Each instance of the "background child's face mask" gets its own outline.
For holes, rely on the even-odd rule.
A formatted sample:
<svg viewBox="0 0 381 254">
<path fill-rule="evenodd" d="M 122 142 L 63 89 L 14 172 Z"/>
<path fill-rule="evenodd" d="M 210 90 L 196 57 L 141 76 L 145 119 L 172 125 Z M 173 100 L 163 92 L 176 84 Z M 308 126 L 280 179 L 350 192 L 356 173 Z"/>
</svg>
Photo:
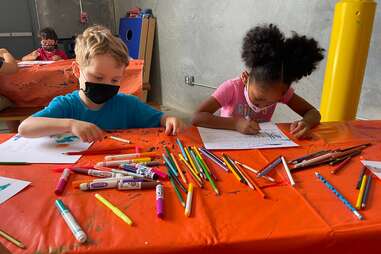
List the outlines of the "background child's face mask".
<svg viewBox="0 0 381 254">
<path fill-rule="evenodd" d="M 52 51 L 56 48 L 57 42 L 55 40 L 49 39 L 42 39 L 41 42 L 41 47 L 46 50 L 48 51 Z"/>
</svg>

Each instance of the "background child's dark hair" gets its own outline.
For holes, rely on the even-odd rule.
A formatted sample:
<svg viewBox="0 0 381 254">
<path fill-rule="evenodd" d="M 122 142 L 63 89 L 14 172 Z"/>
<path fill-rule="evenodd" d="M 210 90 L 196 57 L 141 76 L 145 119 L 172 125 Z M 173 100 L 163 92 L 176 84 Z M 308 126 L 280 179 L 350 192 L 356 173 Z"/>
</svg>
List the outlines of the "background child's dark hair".
<svg viewBox="0 0 381 254">
<path fill-rule="evenodd" d="M 39 31 L 39 35 L 41 39 L 50 39 L 58 41 L 58 37 L 54 29 L 50 27 L 45 27 L 47 28 L 44 28 Z"/>
<path fill-rule="evenodd" d="M 294 32 L 290 38 L 285 38 L 284 34 L 280 31 L 276 25 L 270 24 L 257 26 L 248 31 L 243 41 L 242 52 L 242 58 L 246 65 L 250 70 L 250 77 L 260 81 L 276 81 L 281 80 L 288 85 L 301 79 L 302 77 L 310 75 L 316 68 L 316 66 L 324 57 L 323 53 L 324 49 L 319 47 L 318 42 L 312 38 L 308 38 L 305 36 L 301 36 Z"/>
</svg>

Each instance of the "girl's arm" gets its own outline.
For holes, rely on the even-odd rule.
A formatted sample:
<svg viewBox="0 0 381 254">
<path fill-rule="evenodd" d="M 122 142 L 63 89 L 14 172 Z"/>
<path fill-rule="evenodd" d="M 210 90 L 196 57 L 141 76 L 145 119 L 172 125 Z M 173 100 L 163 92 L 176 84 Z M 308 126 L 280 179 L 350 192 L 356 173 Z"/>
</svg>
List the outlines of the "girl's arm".
<svg viewBox="0 0 381 254">
<path fill-rule="evenodd" d="M 18 130 L 19 134 L 24 137 L 30 138 L 34 138 L 59 134 L 71 132 L 73 134 L 79 137 L 82 141 L 86 142 L 101 141 L 105 137 L 105 133 L 95 125 L 91 123 L 86 122 L 73 119 L 54 118 L 42 117 L 29 117 L 21 123 Z"/>
<path fill-rule="evenodd" d="M 309 103 L 301 97 L 296 94 L 294 94 L 294 95 L 290 100 L 287 105 L 294 111 L 298 114 L 303 117 L 303 119 L 299 121 L 294 122 L 291 126 L 291 134 L 298 138 L 303 137 L 306 132 L 310 129 L 316 126 L 320 123 L 321 116 L 318 110 L 315 108 Z"/>
<path fill-rule="evenodd" d="M 39 54 L 37 50 L 34 51 L 23 57 L 22 56 L 22 61 L 35 61 L 39 56 Z"/>
<path fill-rule="evenodd" d="M 205 101 L 201 105 L 197 110 L 194 115 L 192 120 L 192 124 L 198 126 L 212 128 L 221 129 L 236 130 L 246 134 L 256 134 L 259 130 L 258 124 L 254 121 L 250 121 L 242 118 L 226 117 L 222 117 L 214 115 L 217 110 L 221 108 L 221 106 L 215 98 L 211 96 Z"/>
</svg>

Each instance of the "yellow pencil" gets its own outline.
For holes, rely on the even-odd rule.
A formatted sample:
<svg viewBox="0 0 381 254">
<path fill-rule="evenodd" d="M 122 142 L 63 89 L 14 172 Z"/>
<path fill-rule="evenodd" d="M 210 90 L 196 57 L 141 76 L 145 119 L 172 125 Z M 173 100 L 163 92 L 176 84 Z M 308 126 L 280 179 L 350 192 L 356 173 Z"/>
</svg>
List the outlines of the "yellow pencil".
<svg viewBox="0 0 381 254">
<path fill-rule="evenodd" d="M 185 184 L 188 184 L 187 180 L 178 164 L 176 159 L 174 155 L 171 152 L 170 155 L 175 165 L 175 166 L 177 169 L 182 180 Z"/>
<path fill-rule="evenodd" d="M 112 204 L 107 200 L 99 194 L 97 193 L 96 192 L 95 196 L 97 199 L 107 207 L 117 216 L 129 225 L 131 226 L 133 223 L 131 219 L 118 208 Z"/>
<path fill-rule="evenodd" d="M 224 156 L 223 154 L 222 157 L 222 158 L 225 164 L 234 175 L 237 179 L 237 180 L 241 182 L 241 179 L 235 171 L 231 166 L 229 162 L 228 162 Z"/>
<path fill-rule="evenodd" d="M 359 191 L 357 200 L 356 204 L 356 208 L 359 209 L 361 209 L 361 206 L 363 197 L 366 184 L 367 175 L 363 174 L 365 175 L 363 176 L 361 186 Z"/>
<path fill-rule="evenodd" d="M 199 176 L 194 172 L 192 167 L 185 159 L 180 153 L 179 156 L 179 157 L 181 161 L 184 161 L 182 162 L 186 165 L 190 172 L 190 175 L 191 173 L 193 177 L 194 176 L 200 186 L 201 187 L 202 187 L 202 183 L 201 185 L 202 181 L 200 177 L 199 179 Z"/>
<path fill-rule="evenodd" d="M 26 246 L 20 241 L 16 239 L 4 231 L 2 230 L 0 230 L 0 236 L 1 236 L 7 240 L 14 244 L 18 247 L 24 249 L 26 249 Z"/>
<path fill-rule="evenodd" d="M 191 183 L 189 183 L 187 197 L 185 209 L 185 216 L 189 217 L 191 213 L 192 202 L 193 192 L 193 184 Z"/>
<path fill-rule="evenodd" d="M 193 172 L 197 172 L 196 175 L 200 174 L 199 173 L 197 167 L 195 166 L 195 162 L 193 162 L 192 157 L 190 155 L 187 147 L 184 147 L 185 152 L 189 160 L 190 164 L 191 164 L 193 169 L 194 169 Z"/>
</svg>

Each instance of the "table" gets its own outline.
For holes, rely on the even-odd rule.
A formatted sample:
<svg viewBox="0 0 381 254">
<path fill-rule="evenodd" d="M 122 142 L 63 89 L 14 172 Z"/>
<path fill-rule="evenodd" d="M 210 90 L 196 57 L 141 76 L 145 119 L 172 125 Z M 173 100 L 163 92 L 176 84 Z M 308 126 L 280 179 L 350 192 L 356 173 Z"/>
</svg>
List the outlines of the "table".
<svg viewBox="0 0 381 254">
<path fill-rule="evenodd" d="M 215 195 L 210 185 L 206 184 L 204 189 L 195 188 L 191 218 L 184 217 L 184 211 L 168 182 L 164 182 L 165 190 L 165 219 L 156 218 L 155 207 L 155 192 L 150 190 L 134 191 L 101 190 L 97 191 L 121 209 L 134 221 L 135 225 L 130 227 L 113 214 L 94 198 L 94 192 L 82 192 L 69 185 L 61 198 L 69 208 L 89 237 L 89 242 L 83 245 L 77 243 L 54 205 L 54 201 L 57 197 L 53 192 L 60 174 L 51 170 L 58 165 L 39 164 L 27 166 L 0 166 L 0 175 L 30 181 L 31 185 L 0 206 L 0 227 L 27 245 L 28 249 L 24 251 L 1 238 L 0 242 L 13 253 L 99 253 L 231 253 L 235 252 L 272 253 L 375 253 L 381 234 L 381 202 L 377 202 L 381 195 L 381 187 L 378 180 L 374 180 L 366 209 L 361 211 L 365 221 L 360 221 L 313 175 L 316 169 L 325 177 L 354 205 L 357 197 L 355 186 L 361 167 L 359 156 L 352 160 L 346 168 L 336 175 L 331 175 L 329 166 L 325 166 L 293 173 L 296 184 L 295 189 L 287 183 L 286 176 L 281 167 L 272 173 L 273 177 L 284 184 L 263 188 L 269 198 L 263 199 L 255 192 L 237 181 L 231 173 L 226 173 L 208 161 L 212 171 L 218 176 L 217 185 L 221 192 L 220 196 Z M 257 168 L 261 167 L 280 154 L 290 159 L 321 149 L 335 148 L 369 142 L 374 144 L 365 150 L 362 155 L 365 159 L 380 160 L 381 135 L 381 121 L 353 121 L 347 122 L 324 123 L 314 129 L 312 140 L 296 141 L 302 146 L 293 148 L 237 151 L 227 151 L 233 158 Z M 124 131 L 118 134 L 129 139 L 145 148 L 157 149 L 161 151 L 164 144 L 177 153 L 176 137 L 165 136 L 162 129 L 138 129 Z M 201 140 L 196 128 L 192 127 L 178 136 L 185 145 L 202 145 Z M 89 164 L 102 160 L 102 156 L 84 156 L 77 164 L 82 165 Z M 69 181 L 91 178 L 83 175 L 75 175 Z M 110 146 L 112 141 L 107 140 L 95 146 Z M 287 134 L 288 124 L 279 125 Z M 0 135 L 0 140 L 5 141 L 10 135 Z"/>
</svg>

